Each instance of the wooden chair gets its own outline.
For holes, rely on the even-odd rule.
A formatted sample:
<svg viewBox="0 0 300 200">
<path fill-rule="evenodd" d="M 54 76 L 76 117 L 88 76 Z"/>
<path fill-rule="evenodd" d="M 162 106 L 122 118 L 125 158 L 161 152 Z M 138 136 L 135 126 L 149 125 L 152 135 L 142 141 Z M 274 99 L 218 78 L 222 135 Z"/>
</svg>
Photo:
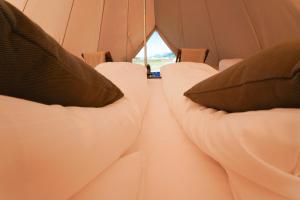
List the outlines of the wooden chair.
<svg viewBox="0 0 300 200">
<path fill-rule="evenodd" d="M 92 53 L 82 53 L 82 58 L 83 56 L 84 61 L 92 67 L 94 68 L 95 67 L 99 64 L 107 62 L 113 62 L 112 56 L 111 55 L 109 51 L 98 51 L 100 52 Z"/>
<path fill-rule="evenodd" d="M 177 58 L 176 57 L 176 62 L 192 62 L 201 63 L 205 63 L 206 60 L 208 55 L 209 51 L 208 49 L 193 49 L 181 48 L 183 49 L 178 49 Z"/>
</svg>

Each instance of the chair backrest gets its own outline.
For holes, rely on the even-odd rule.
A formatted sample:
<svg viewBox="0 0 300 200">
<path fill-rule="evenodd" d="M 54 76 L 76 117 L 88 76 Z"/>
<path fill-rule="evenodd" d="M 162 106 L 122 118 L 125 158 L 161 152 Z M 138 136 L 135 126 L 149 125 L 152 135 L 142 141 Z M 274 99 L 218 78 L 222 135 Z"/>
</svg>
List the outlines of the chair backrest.
<svg viewBox="0 0 300 200">
<path fill-rule="evenodd" d="M 209 51 L 208 49 L 193 49 L 181 48 L 183 49 L 179 49 L 177 55 L 176 62 L 192 62 L 203 63 L 205 62 L 208 55 Z"/>
<path fill-rule="evenodd" d="M 107 62 L 113 62 L 112 56 L 111 55 L 109 51 L 98 51 L 100 52 L 90 53 L 82 53 L 82 58 L 83 56 L 84 61 L 92 67 L 96 67 L 99 64 Z"/>
</svg>

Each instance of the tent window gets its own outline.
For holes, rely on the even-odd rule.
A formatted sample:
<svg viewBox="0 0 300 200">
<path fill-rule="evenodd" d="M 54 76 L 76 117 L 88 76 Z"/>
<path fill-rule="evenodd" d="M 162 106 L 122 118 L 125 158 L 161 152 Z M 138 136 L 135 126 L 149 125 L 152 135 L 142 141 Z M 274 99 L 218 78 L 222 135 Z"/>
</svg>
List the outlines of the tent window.
<svg viewBox="0 0 300 200">
<path fill-rule="evenodd" d="M 177 60 L 175 55 L 166 44 L 157 32 L 155 31 L 151 36 L 148 41 L 147 43 L 148 57 L 148 62 L 151 67 L 151 71 L 154 72 L 158 72 L 162 66 L 168 64 L 173 63 Z M 143 47 L 140 51 L 132 61 L 135 64 L 144 64 L 144 49 Z"/>
</svg>

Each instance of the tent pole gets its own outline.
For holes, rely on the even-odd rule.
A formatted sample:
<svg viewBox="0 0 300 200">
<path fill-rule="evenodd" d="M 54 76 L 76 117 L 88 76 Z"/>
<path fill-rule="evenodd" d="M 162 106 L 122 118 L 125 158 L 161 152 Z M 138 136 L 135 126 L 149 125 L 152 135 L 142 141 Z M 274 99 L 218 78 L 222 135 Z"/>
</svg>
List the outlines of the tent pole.
<svg viewBox="0 0 300 200">
<path fill-rule="evenodd" d="M 146 4 L 146 0 L 142 0 L 144 1 L 144 64 L 146 68 L 148 64 L 147 57 L 147 36 L 146 25 L 147 27 L 146 19 L 146 15 L 147 15 L 146 11 L 147 7 Z"/>
</svg>

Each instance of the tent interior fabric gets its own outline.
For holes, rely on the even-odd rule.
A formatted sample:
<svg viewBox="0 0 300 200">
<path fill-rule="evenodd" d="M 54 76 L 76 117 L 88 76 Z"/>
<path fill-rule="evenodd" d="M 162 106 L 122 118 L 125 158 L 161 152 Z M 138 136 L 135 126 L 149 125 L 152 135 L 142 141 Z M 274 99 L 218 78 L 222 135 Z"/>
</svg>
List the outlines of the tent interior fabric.
<svg viewBox="0 0 300 200">
<path fill-rule="evenodd" d="M 149 37 L 154 30 L 158 31 L 174 53 L 180 48 L 206 48 L 211 50 L 206 63 L 217 67 L 219 60 L 229 58 L 245 58 L 260 50 L 274 45 L 284 41 L 299 38 L 300 32 L 300 0 L 294 0 L 199 0 L 147 0 L 147 32 Z M 17 7 L 38 24 L 68 50 L 79 57 L 82 52 L 110 51 L 115 61 L 131 61 L 143 46 L 143 0 L 53 0 L 49 1 L 43 0 L 7 0 Z"/>
</svg>

